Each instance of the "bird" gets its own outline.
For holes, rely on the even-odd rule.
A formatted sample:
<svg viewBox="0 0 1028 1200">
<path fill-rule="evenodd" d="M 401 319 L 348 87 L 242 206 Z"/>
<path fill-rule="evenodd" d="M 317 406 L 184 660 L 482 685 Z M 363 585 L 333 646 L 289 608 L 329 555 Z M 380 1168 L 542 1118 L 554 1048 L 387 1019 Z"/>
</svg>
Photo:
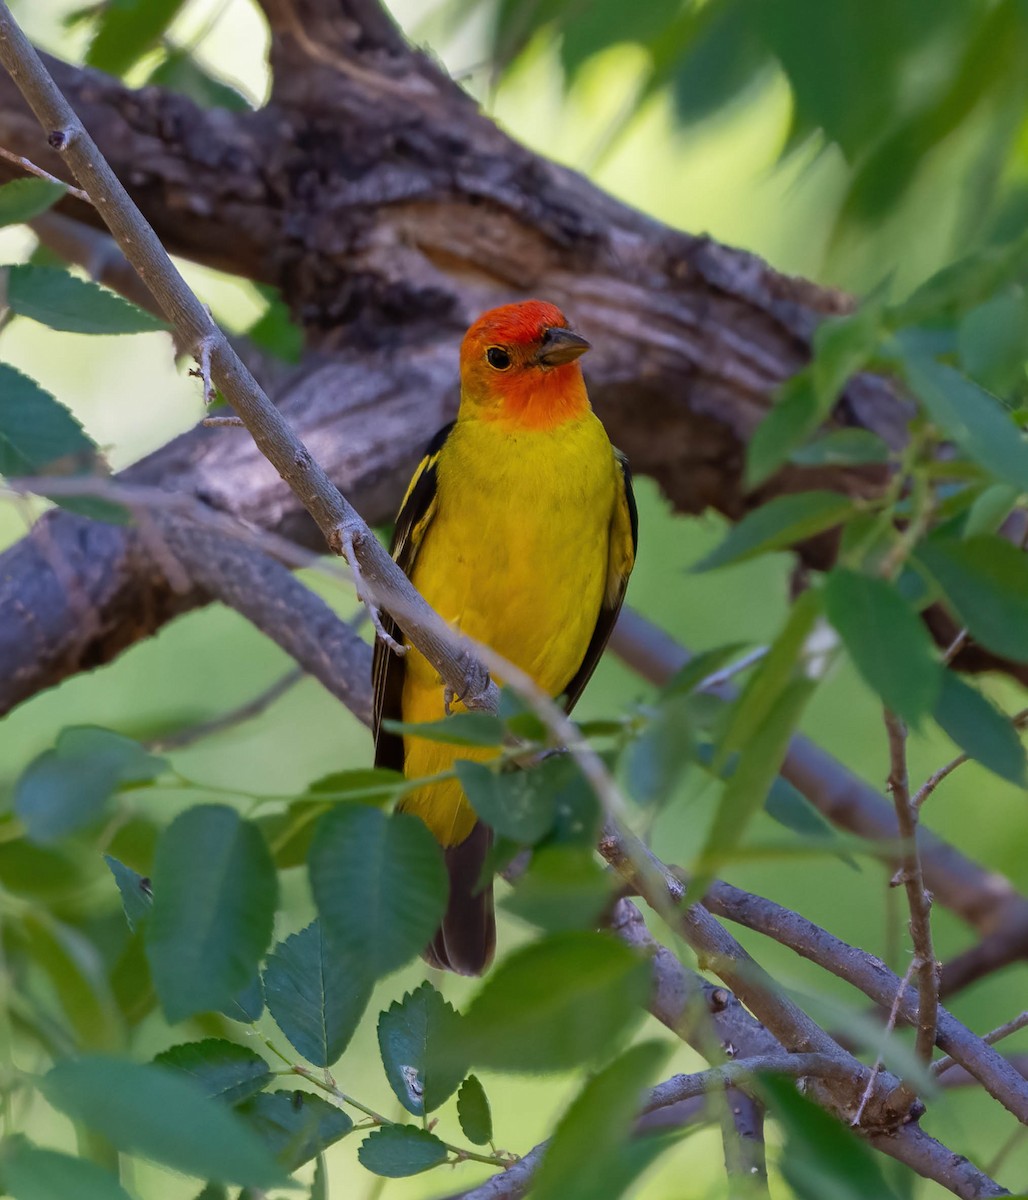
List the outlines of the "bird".
<svg viewBox="0 0 1028 1200">
<path fill-rule="evenodd" d="M 539 300 L 526 300 L 485 311 L 467 330 L 460 348 L 460 400 L 458 416 L 434 436 L 411 480 L 396 521 L 390 553 L 430 605 L 458 631 L 485 644 L 524 671 L 570 713 L 593 672 L 615 624 L 636 558 L 638 520 L 628 459 L 613 447 L 589 400 L 579 359 L 591 346 L 554 304 Z M 464 975 L 482 974 L 496 950 L 492 882 L 481 878 L 492 839 L 491 829 L 479 820 L 456 779 L 419 785 L 403 797 L 398 807 L 421 818 L 443 848 L 449 880 L 448 902 L 441 925 L 422 955 L 429 964 Z M 419 780 L 451 769 L 455 759 L 487 760 L 497 749 L 444 744 L 388 729 L 387 720 L 413 724 L 438 720 L 463 706 L 450 701 L 437 670 L 411 645 L 401 656 L 379 635 L 373 657 L 375 763 Z M 381 616 L 385 635 L 402 643 L 404 635 L 385 612 Z"/>
</svg>

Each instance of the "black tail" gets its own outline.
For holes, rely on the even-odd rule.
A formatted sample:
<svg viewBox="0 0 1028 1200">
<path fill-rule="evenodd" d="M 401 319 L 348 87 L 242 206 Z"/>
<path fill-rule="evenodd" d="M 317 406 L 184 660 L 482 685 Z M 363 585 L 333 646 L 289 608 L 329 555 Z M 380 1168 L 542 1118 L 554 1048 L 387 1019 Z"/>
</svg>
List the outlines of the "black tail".
<svg viewBox="0 0 1028 1200">
<path fill-rule="evenodd" d="M 480 975 L 491 962 L 495 947 L 495 924 L 492 879 L 480 887 L 482 868 L 492 842 L 492 830 L 486 825 L 478 821 L 463 843 L 443 850 L 450 881 L 448 906 L 440 928 L 422 956 L 430 965 L 464 975 Z"/>
</svg>

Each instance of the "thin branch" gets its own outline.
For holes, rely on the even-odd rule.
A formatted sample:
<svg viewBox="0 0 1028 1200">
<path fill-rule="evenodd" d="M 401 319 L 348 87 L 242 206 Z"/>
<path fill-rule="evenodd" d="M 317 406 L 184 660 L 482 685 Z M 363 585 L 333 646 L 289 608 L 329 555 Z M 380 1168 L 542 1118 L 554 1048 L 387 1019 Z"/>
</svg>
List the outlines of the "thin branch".
<svg viewBox="0 0 1028 1200">
<path fill-rule="evenodd" d="M 0 145 L 0 157 L 18 166 L 27 173 L 64 188 L 69 195 L 91 205 L 92 202 L 87 192 L 68 183 L 51 174 L 28 159 L 10 151 Z"/>
<path fill-rule="evenodd" d="M 959 767 L 969 760 L 969 755 L 961 754 L 933 773 L 918 790 L 913 797 L 912 802 L 914 809 L 918 811 L 925 802 L 942 782 Z M 1028 722 L 1028 708 L 1018 713 L 1011 718 L 1011 722 L 1015 729 L 1023 729 Z"/>
<path fill-rule="evenodd" d="M 904 844 L 901 873 L 910 912 L 910 926 L 915 958 L 919 997 L 915 1052 L 923 1063 L 930 1064 L 934 1050 L 938 1009 L 939 967 L 935 957 L 930 919 L 931 901 L 926 891 L 917 842 L 917 811 L 911 800 L 906 755 L 906 728 L 896 715 L 886 710 L 885 719 L 890 756 L 889 786 L 894 802 L 899 830 Z"/>
<path fill-rule="evenodd" d="M 306 677 L 306 673 L 302 667 L 295 667 L 285 673 L 266 689 L 242 705 L 211 719 L 150 740 L 145 743 L 147 749 L 154 753 L 163 753 L 173 750 L 180 750 L 255 718 L 263 713 Z"/>
<path fill-rule="evenodd" d="M 1016 1032 L 1028 1026 L 1028 1010 L 1016 1017 L 984 1035 L 982 1039 L 987 1045 L 993 1045 Z M 937 1078 L 957 1064 L 957 1060 L 951 1056 L 945 1056 L 932 1064 L 930 1071 Z"/>
<path fill-rule="evenodd" d="M 890 1038 L 895 1028 L 899 1010 L 905 991 L 916 968 L 917 960 L 913 958 L 902 979 L 898 984 L 883 1034 L 883 1042 Z M 879 1051 L 872 1066 L 871 1075 L 865 1088 L 852 1121 L 853 1126 L 860 1125 L 873 1092 L 873 1085 L 883 1062 L 882 1051 Z"/>
</svg>

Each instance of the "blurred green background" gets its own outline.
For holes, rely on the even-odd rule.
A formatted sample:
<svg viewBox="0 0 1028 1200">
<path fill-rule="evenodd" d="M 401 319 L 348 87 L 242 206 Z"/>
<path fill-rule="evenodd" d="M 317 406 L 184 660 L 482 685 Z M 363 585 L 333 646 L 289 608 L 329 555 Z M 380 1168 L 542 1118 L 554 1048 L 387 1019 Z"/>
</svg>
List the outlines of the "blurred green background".
<svg viewBox="0 0 1028 1200">
<path fill-rule="evenodd" d="M 591 176 L 600 186 L 670 225 L 749 248 L 779 268 L 860 293 L 884 282 L 899 296 L 939 267 L 994 238 L 1020 233 L 1028 213 L 1027 34 L 1022 6 L 942 0 L 771 2 L 772 20 L 746 4 L 613 4 L 396 0 L 391 9 L 412 39 L 429 47 L 515 138 Z M 110 666 L 33 699 L 0 723 L 0 796 L 65 724 L 95 723 L 138 736 L 213 716 L 252 697 L 289 667 L 284 655 L 233 613 L 213 608 L 184 617 Z M 119 468 L 198 421 L 202 398 L 162 333 L 119 339 L 60 335 L 18 319 L 0 335 L 0 357 L 29 373 L 70 407 Z M 641 550 L 628 601 L 692 648 L 771 637 L 786 611 L 789 561 L 784 555 L 698 577 L 686 569 L 723 534 L 721 519 L 674 517 L 649 481 L 641 480 Z M 256 720 L 172 757 L 189 779 L 252 796 L 291 794 L 328 771 L 371 763 L 371 737 L 317 684 L 307 680 Z M 864 860 L 857 871 L 830 856 L 798 858 L 768 851 L 725 872 L 732 881 L 796 909 L 903 970 L 909 960 L 902 909 L 880 866 Z M 928 825 L 1028 891 L 1028 834 L 1023 795 L 971 763 L 940 788 L 924 812 Z M 191 0 L 169 31 L 209 71 L 258 105 L 267 94 L 266 27 L 250 0 Z M 885 781 L 886 759 L 879 706 L 849 668 L 841 666 L 820 690 L 805 720 L 806 732 L 877 787 Z M 522 1153 L 547 1133 L 578 1080 L 486 1077 L 500 1145 Z M 925 1127 L 984 1167 L 1007 1140 L 1015 1120 L 970 1090 L 949 1093 L 931 1111 Z M 647 1200 L 724 1195 L 721 1137 L 705 1129 L 664 1158 L 636 1192 Z M 484 1168 L 465 1166 L 454 1176 L 382 1182 L 356 1166 L 356 1139 L 329 1151 L 333 1197 L 421 1197 L 470 1185 Z M 688 859 L 702 840 L 715 789 L 689 775 L 658 824 L 658 848 L 669 861 Z M 985 1032 L 1024 1008 L 1028 968 L 1018 965 L 961 995 L 952 1007 L 973 1029 Z M 21 0 L 13 10 L 39 45 L 76 62 L 86 54 L 87 28 L 64 22 L 82 0 Z M 186 264 L 187 277 L 228 328 L 242 331 L 263 310 L 263 301 L 251 285 Z M 369 1019 L 334 1072 L 345 1089 L 392 1113 Z M 778 979 L 802 992 L 865 1007 L 841 985 L 776 946 L 741 938 Z M 606 661 L 579 707 L 583 717 L 619 712 L 648 689 L 616 662 Z M 115 904 L 114 885 L 99 864 L 65 899 L 69 907 L 108 912 Z M 912 738 L 911 775 L 917 781 L 954 754 L 944 738 Z M 194 793 L 141 791 L 130 804 L 163 817 L 207 797 Z M 144 1197 L 188 1196 L 193 1186 L 156 1169 L 141 1169 L 135 1183 Z M 943 909 L 935 908 L 936 947 L 943 960 L 968 944 L 970 935 Z M 300 872 L 293 872 L 281 936 L 308 922 L 312 910 Z M 0 547 L 19 539 L 32 517 L 29 505 L 0 504 Z M 33 238 L 15 229 L 0 232 L 0 262 L 20 261 L 32 251 Z M 59 1144 L 70 1136 L 65 1120 L 36 1105 L 29 1126 Z M 145 1025 L 135 1053 L 145 1057 L 169 1045 L 168 1028 L 154 1018 Z M 1008 1187 L 1028 1177 L 1028 1146 L 1021 1142 L 999 1170 Z M 783 832 L 763 816 L 747 836 L 750 845 L 784 844 Z M 422 976 L 417 965 L 381 987 L 381 1008 Z M 992 679 L 986 689 L 1009 709 L 1023 704 L 1010 684 Z M 353 600 L 341 586 L 314 579 L 343 613 L 353 611 Z M 498 938 L 508 948 L 526 936 L 520 924 L 505 918 Z M 438 984 L 458 1004 L 470 986 L 449 976 Z M 140 83 L 161 57 L 157 50 L 128 75 Z M 670 1069 L 698 1069 L 699 1059 L 679 1049 Z M 923 1182 L 917 1196 L 945 1194 Z M 775 1177 L 773 1194 L 789 1194 Z"/>
</svg>

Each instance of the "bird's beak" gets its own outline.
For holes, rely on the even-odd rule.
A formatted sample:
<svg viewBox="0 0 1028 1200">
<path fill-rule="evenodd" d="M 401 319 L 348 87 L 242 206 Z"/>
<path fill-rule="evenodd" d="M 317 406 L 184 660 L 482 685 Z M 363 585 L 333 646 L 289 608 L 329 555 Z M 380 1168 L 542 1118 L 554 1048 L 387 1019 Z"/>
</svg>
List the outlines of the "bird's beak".
<svg viewBox="0 0 1028 1200">
<path fill-rule="evenodd" d="M 539 365 L 551 367 L 570 363 L 590 349 L 590 343 L 584 337 L 564 327 L 552 327 L 547 329 L 534 357 L 534 362 Z"/>
</svg>

